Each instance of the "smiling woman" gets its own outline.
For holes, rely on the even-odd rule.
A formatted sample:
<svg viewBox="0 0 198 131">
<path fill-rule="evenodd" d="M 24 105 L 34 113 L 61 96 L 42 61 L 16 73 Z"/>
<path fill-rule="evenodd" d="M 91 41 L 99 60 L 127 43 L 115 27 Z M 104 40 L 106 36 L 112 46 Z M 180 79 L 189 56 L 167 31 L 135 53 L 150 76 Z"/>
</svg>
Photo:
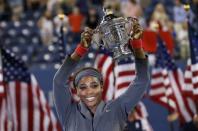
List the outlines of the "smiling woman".
<svg viewBox="0 0 198 131">
<path fill-rule="evenodd" d="M 65 84 L 64 81 L 66 81 L 74 70 L 78 62 L 83 55 L 87 52 L 90 45 L 92 39 L 93 31 L 89 29 L 82 33 L 81 38 L 81 42 L 74 51 L 71 56 L 67 56 L 63 64 L 60 68 L 55 75 L 53 82 L 54 86 L 53 90 L 54 94 L 56 109 L 58 113 L 59 118 L 64 130 L 67 131 L 124 131 L 126 124 L 128 116 L 131 110 L 138 102 L 140 100 L 149 84 L 148 64 L 147 59 L 142 48 L 140 38 L 142 34 L 142 30 L 139 24 L 137 24 L 133 27 L 135 35 L 133 34 L 135 40 L 130 40 L 129 45 L 132 49 L 134 53 L 136 66 L 136 79 L 132 82 L 134 83 L 129 85 L 128 91 L 117 99 L 113 101 L 104 102 L 102 99 L 103 85 L 103 80 L 102 76 L 99 71 L 93 68 L 83 68 L 76 73 L 74 77 L 73 84 L 77 91 L 77 94 L 80 99 L 80 102 L 75 102 L 72 98 L 69 88 L 69 83 Z"/>
<path fill-rule="evenodd" d="M 97 105 L 101 102 L 102 98 L 102 93 L 103 89 L 101 83 L 98 78 L 91 76 L 86 76 L 82 78 L 79 82 L 77 88 L 77 94 L 80 98 L 80 99 L 88 108 L 92 113 L 93 115 L 96 111 Z"/>
</svg>

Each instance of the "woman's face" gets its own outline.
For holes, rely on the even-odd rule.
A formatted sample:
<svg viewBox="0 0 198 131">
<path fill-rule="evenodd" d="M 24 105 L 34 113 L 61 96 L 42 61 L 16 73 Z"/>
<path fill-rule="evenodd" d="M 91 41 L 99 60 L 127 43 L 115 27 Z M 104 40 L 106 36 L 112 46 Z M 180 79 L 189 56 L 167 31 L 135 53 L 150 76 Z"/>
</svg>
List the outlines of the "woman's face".
<svg viewBox="0 0 198 131">
<path fill-rule="evenodd" d="M 77 86 L 77 94 L 80 98 L 80 99 L 88 108 L 92 110 L 92 109 L 96 109 L 97 105 L 101 102 L 102 98 L 102 94 L 103 90 L 101 83 L 96 77 L 90 76 L 86 76 L 82 78 L 79 82 Z"/>
</svg>

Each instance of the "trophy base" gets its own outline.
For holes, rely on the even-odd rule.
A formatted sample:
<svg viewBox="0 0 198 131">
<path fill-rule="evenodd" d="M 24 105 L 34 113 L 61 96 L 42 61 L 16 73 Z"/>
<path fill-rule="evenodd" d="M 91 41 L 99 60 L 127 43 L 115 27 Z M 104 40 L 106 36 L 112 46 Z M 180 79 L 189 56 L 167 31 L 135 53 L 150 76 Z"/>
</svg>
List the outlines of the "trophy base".
<svg viewBox="0 0 198 131">
<path fill-rule="evenodd" d="M 125 46 L 120 45 L 120 46 L 114 48 L 113 51 L 113 57 L 115 60 L 118 59 L 123 59 L 130 56 L 131 54 L 132 56 L 132 53 L 130 49 L 126 46 L 124 45 Z"/>
</svg>

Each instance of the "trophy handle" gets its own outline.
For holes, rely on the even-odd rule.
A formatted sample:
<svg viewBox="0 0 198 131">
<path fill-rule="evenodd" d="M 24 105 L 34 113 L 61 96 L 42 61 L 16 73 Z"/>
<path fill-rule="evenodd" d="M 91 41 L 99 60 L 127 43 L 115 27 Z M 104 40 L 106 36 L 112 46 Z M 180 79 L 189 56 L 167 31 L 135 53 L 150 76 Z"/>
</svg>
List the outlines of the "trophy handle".
<svg viewBox="0 0 198 131">
<path fill-rule="evenodd" d="M 96 44 L 98 48 L 104 48 L 104 44 L 101 44 L 102 37 L 101 39 L 101 37 L 99 28 L 101 27 L 98 26 L 93 30 L 92 43 Z"/>
<path fill-rule="evenodd" d="M 93 31 L 94 34 L 99 32 L 99 26 L 97 26 Z"/>
<path fill-rule="evenodd" d="M 133 39 L 133 37 L 131 37 L 133 33 L 133 29 L 134 23 L 137 23 L 138 21 L 138 19 L 134 17 L 127 17 L 126 19 L 128 25 L 130 25 L 126 28 L 131 30 L 128 30 L 129 35 L 130 39 Z"/>
<path fill-rule="evenodd" d="M 127 33 L 129 38 L 131 39 L 131 34 L 133 29 L 132 28 L 132 21 L 130 19 L 126 18 L 124 18 L 125 24 L 125 29 Z"/>
</svg>

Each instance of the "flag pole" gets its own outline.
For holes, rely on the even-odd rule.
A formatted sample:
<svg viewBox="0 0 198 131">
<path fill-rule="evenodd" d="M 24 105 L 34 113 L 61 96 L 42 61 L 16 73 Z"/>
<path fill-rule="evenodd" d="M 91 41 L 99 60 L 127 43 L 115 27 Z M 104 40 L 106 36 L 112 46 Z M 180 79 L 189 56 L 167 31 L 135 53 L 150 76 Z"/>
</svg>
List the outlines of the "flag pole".
<svg viewBox="0 0 198 131">
<path fill-rule="evenodd" d="M 187 3 L 183 5 L 183 7 L 187 14 L 187 21 L 188 31 L 189 43 L 190 41 L 190 37 L 191 37 L 190 33 L 189 29 L 190 31 L 190 26 L 189 19 L 190 15 L 189 17 L 190 4 L 188 3 Z M 191 44 L 190 43 L 190 45 L 191 45 Z"/>
<path fill-rule="evenodd" d="M 171 121 L 169 121 L 170 131 L 174 131 L 174 129 L 173 122 Z M 170 107 L 170 100 L 166 95 L 167 99 L 167 102 L 169 107 Z M 169 110 L 171 109 L 168 109 L 168 114 L 171 115 L 172 115 L 171 111 Z"/>
<path fill-rule="evenodd" d="M 58 39 L 59 43 L 59 48 L 58 46 L 60 57 L 62 58 L 60 58 L 62 63 L 63 59 L 64 60 L 66 52 L 65 48 L 65 44 L 64 31 L 64 22 L 63 22 L 66 16 L 63 14 L 59 14 L 58 17 L 61 23 L 60 29 L 59 32 L 60 33 L 59 36 L 59 41 Z"/>
</svg>

